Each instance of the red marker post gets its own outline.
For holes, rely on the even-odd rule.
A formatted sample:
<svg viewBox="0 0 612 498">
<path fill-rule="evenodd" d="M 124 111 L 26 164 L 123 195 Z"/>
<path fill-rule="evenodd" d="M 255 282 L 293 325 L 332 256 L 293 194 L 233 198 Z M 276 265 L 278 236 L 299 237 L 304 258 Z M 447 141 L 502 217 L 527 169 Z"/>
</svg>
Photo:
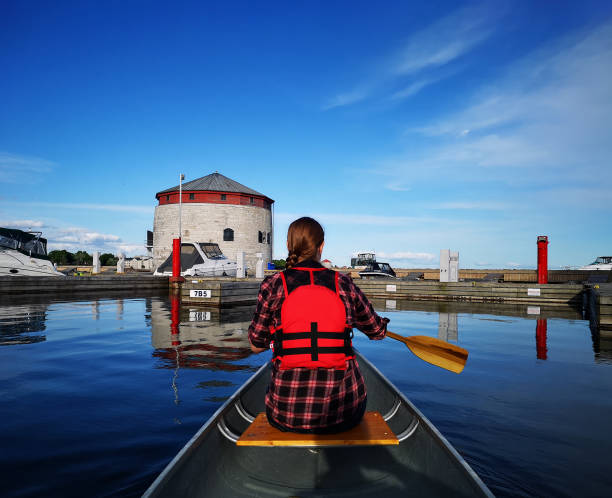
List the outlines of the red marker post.
<svg viewBox="0 0 612 498">
<path fill-rule="evenodd" d="M 176 237 L 173 241 L 173 253 L 172 276 L 170 281 L 174 283 L 182 282 L 185 280 L 181 275 L 181 239 Z"/>
<path fill-rule="evenodd" d="M 547 284 L 548 282 L 547 253 L 548 251 L 548 236 L 538 236 L 537 240 L 538 254 L 538 284 Z"/>
</svg>

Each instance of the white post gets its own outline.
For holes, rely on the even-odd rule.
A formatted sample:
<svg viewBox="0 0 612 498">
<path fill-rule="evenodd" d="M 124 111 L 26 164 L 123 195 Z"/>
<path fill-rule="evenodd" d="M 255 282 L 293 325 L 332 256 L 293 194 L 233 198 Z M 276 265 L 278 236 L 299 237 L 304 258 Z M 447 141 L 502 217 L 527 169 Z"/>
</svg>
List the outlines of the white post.
<svg viewBox="0 0 612 498">
<path fill-rule="evenodd" d="M 459 282 L 459 251 L 450 251 L 449 266 L 449 282 Z"/>
<path fill-rule="evenodd" d="M 449 282 L 450 250 L 448 249 L 441 249 L 440 252 L 440 277 L 439 282 Z"/>
<path fill-rule="evenodd" d="M 125 254 L 120 252 L 119 257 L 117 264 L 117 274 L 121 274 L 125 272 Z"/>
<path fill-rule="evenodd" d="M 237 273 L 237 278 L 244 278 L 246 277 L 245 266 L 245 254 L 243 251 L 239 251 L 236 253 Z"/>
<path fill-rule="evenodd" d="M 256 253 L 256 256 L 258 259 L 256 263 L 256 278 L 264 278 L 264 267 L 263 254 L 261 253 Z"/>
<path fill-rule="evenodd" d="M 93 264 L 92 273 L 97 274 L 95 273 L 100 273 L 100 255 L 99 251 L 94 251 L 93 254 Z"/>
</svg>

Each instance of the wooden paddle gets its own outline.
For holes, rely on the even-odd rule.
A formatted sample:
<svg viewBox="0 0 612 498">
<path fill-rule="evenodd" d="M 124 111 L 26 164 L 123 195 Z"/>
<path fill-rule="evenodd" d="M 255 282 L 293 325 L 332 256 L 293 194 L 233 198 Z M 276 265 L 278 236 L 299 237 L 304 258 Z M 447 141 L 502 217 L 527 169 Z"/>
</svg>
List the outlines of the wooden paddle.
<svg viewBox="0 0 612 498">
<path fill-rule="evenodd" d="M 387 330 L 386 334 L 387 336 L 402 342 L 418 357 L 427 362 L 437 366 L 459 374 L 463 369 L 468 357 L 468 351 L 458 346 L 436 338 L 425 336 L 412 336 L 408 337 L 402 336 Z"/>
</svg>

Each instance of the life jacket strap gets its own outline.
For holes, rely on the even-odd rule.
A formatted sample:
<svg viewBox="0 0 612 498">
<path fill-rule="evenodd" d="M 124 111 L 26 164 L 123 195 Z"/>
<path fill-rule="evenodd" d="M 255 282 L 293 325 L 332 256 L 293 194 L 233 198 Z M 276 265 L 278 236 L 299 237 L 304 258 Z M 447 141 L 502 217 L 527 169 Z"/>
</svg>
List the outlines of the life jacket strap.
<svg viewBox="0 0 612 498">
<path fill-rule="evenodd" d="M 311 361 L 318 361 L 318 343 L 317 334 L 318 326 L 317 322 L 311 322 Z M 312 272 L 311 275 L 312 278 Z"/>
<path fill-rule="evenodd" d="M 274 339 L 273 354 L 273 358 L 275 358 L 282 355 L 283 353 L 283 332 L 282 327 L 280 327 L 274 331 Z"/>
<path fill-rule="evenodd" d="M 311 322 L 311 330 L 308 332 L 298 332 L 284 333 L 282 326 L 274 331 L 274 337 L 273 358 L 281 356 L 303 354 L 311 354 L 311 361 L 318 361 L 318 354 L 343 353 L 350 358 L 355 355 L 352 347 L 353 329 L 347 326 L 342 335 L 338 332 L 318 331 L 318 322 Z M 283 348 L 283 340 L 294 340 L 296 339 L 310 339 L 311 343 L 310 347 L 294 348 Z M 334 347 L 323 347 L 318 345 L 318 339 L 343 339 L 345 345 Z"/>
<path fill-rule="evenodd" d="M 345 327 L 344 342 L 344 352 L 346 356 L 353 356 L 354 354 L 352 346 L 353 330 L 352 328 L 347 327 L 346 329 Z"/>
</svg>

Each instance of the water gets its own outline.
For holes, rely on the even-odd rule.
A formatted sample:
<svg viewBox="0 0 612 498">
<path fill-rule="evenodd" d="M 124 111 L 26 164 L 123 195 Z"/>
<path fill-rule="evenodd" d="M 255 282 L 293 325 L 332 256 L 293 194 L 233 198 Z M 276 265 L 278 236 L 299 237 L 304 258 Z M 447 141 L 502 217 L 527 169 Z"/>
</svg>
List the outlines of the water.
<svg viewBox="0 0 612 498">
<path fill-rule="evenodd" d="M 270 355 L 251 355 L 246 335 L 252 309 L 248 308 L 228 311 L 177 309 L 165 295 L 61 302 L 44 300 L 0 302 L 0 478 L 3 496 L 139 496 L 199 427 Z M 539 310 L 541 315 L 526 315 L 526 307 L 476 306 L 442 303 L 396 303 L 402 310 L 385 310 L 386 302 L 376 302 L 381 314 L 391 318 L 391 330 L 406 335 L 424 334 L 448 339 L 471 351 L 465 371 L 458 376 L 417 359 L 403 344 L 393 340 L 371 341 L 357 333 L 354 344 L 428 416 L 498 496 L 609 496 L 612 492 L 612 435 L 608 429 L 612 414 L 612 343 L 592 332 L 576 310 Z"/>
</svg>

